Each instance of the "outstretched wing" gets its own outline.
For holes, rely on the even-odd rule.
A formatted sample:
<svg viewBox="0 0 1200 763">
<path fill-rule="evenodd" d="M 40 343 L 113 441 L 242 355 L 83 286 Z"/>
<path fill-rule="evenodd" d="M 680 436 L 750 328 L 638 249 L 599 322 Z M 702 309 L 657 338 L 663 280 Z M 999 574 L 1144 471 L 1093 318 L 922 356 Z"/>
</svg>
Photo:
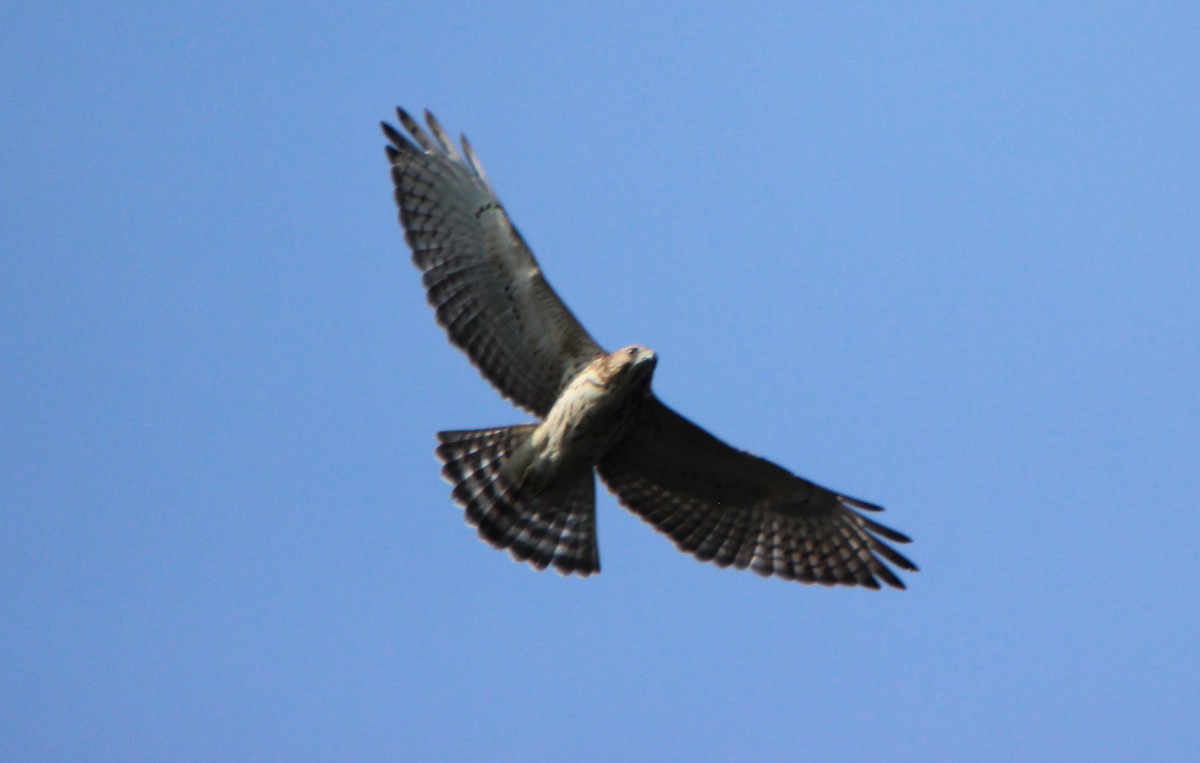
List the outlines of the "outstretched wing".
<svg viewBox="0 0 1200 763">
<path fill-rule="evenodd" d="M 860 585 L 879 589 L 879 580 L 902 589 L 905 585 L 884 562 L 915 572 L 918 567 L 883 541 L 908 543 L 908 537 L 864 517 L 858 510 L 881 511 L 880 507 L 839 495 L 803 479 L 770 462 L 730 447 L 650 396 L 645 402 L 631 431 L 597 466 L 602 479 L 624 505 L 674 540 L 679 549 L 721 566 L 750 567 L 761 575 L 828 585 Z"/>
<path fill-rule="evenodd" d="M 416 266 L 422 271 L 428 299 L 452 342 L 463 350 L 482 373 L 505 397 L 539 417 L 544 417 L 566 384 L 582 368 L 604 353 L 548 285 L 527 245 L 508 217 L 465 138 L 461 156 L 431 113 L 425 114 L 433 138 L 403 110 L 396 110 L 409 139 L 384 122 L 399 214 Z"/>
</svg>

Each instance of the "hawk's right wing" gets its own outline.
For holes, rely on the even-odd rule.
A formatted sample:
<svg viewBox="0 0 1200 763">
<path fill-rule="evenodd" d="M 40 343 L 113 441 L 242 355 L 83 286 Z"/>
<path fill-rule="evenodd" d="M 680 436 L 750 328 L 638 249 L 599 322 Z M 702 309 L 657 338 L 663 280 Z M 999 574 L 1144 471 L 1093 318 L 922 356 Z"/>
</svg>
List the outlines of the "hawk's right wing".
<svg viewBox="0 0 1200 763">
<path fill-rule="evenodd" d="M 879 589 L 879 580 L 902 589 L 904 584 L 883 561 L 913 572 L 917 567 L 883 540 L 907 544 L 908 537 L 863 516 L 860 511 L 881 511 L 880 507 L 840 495 L 799 477 L 770 462 L 727 445 L 651 396 L 644 401 L 631 431 L 598 464 L 599 475 L 621 502 L 674 541 L 679 549 L 720 566 L 750 567 L 761 575 L 828 585 L 861 585 Z"/>
<path fill-rule="evenodd" d="M 412 140 L 385 123 L 381 125 L 391 144 L 387 147 L 400 217 L 416 265 L 422 271 L 428 299 L 452 342 L 466 352 L 478 369 L 505 397 L 539 417 L 545 417 L 561 391 L 579 370 L 604 353 L 547 283 L 525 241 L 511 223 L 465 138 L 463 158 L 430 113 L 425 114 L 433 139 L 407 113 L 398 109 L 398 117 Z"/>
</svg>

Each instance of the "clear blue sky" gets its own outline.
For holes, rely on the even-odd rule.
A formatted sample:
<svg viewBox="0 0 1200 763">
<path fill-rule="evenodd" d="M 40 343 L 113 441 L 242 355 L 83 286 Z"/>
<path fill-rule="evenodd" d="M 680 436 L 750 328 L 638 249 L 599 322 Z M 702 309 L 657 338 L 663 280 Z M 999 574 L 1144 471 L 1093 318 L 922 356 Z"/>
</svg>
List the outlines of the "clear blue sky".
<svg viewBox="0 0 1200 763">
<path fill-rule="evenodd" d="M 0 759 L 17 761 L 408 760 L 1193 760 L 1200 743 L 1200 520 L 1200 13 L 1194 3 L 942 5 L 613 3 L 447 4 L 4 4 L 0 33 Z M 451 503 L 432 454 L 435 430 L 521 422 L 437 329 L 398 228 L 377 123 L 396 105 L 433 109 L 451 132 L 466 131 L 552 283 L 603 345 L 645 344 L 659 351 L 658 394 L 718 435 L 830 486 L 888 507 L 884 521 L 914 536 L 908 592 L 810 588 L 696 563 L 604 494 L 598 507 L 603 574 L 588 581 L 535 573 L 480 543 Z"/>
</svg>

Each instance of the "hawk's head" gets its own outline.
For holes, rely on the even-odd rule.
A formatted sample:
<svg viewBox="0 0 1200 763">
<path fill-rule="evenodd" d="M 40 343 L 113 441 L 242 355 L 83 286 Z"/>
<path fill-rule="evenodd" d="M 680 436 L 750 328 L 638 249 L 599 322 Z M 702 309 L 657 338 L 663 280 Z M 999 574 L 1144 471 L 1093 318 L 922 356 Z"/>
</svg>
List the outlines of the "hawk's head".
<svg viewBox="0 0 1200 763">
<path fill-rule="evenodd" d="M 657 356 L 654 351 L 640 345 L 631 345 L 607 356 L 606 363 L 609 379 L 624 386 L 644 385 L 648 387 L 657 362 Z"/>
</svg>

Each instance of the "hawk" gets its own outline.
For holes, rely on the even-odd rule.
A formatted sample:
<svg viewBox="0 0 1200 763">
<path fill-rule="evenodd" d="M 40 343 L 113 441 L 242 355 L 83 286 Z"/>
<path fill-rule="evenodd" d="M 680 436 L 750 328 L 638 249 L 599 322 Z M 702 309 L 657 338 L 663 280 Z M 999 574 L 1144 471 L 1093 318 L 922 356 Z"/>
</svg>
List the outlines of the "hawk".
<svg viewBox="0 0 1200 763">
<path fill-rule="evenodd" d="M 464 135 L 460 153 L 436 119 L 426 110 L 427 131 L 402 109 L 396 111 L 407 137 L 387 123 L 382 123 L 401 224 L 439 323 L 501 395 L 537 418 L 538 422 L 484 430 L 439 432 L 437 452 L 454 499 L 484 541 L 537 569 L 586 576 L 601 570 L 596 536 L 594 470 L 619 501 L 697 559 L 809 584 L 905 587 L 889 565 L 914 572 L 918 567 L 886 542 L 908 543 L 911 539 L 863 515 L 882 508 L 818 486 L 771 462 L 729 446 L 662 403 L 650 388 L 657 354 L 637 344 L 608 354 L 586 331 L 548 283 L 530 249 L 507 215 Z"/>
</svg>

